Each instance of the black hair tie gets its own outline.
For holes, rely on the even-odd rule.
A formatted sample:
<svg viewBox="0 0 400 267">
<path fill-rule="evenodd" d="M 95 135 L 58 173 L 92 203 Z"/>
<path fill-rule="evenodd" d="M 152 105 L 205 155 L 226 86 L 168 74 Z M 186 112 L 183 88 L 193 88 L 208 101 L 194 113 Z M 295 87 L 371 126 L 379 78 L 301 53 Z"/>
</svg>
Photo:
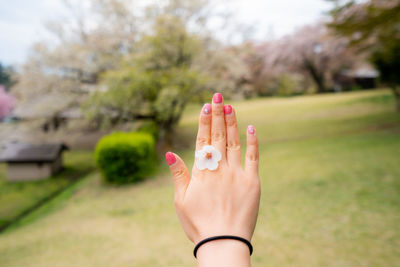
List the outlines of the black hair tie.
<svg viewBox="0 0 400 267">
<path fill-rule="evenodd" d="M 221 236 L 216 236 L 208 238 L 205 239 L 199 242 L 195 247 L 193 253 L 195 258 L 197 258 L 197 252 L 200 247 L 201 246 L 206 243 L 211 241 L 223 239 L 231 239 L 240 241 L 244 243 L 249 247 L 250 255 L 252 255 L 253 249 L 253 248 L 250 242 L 247 240 L 241 237 L 228 235 L 223 235 Z"/>
</svg>

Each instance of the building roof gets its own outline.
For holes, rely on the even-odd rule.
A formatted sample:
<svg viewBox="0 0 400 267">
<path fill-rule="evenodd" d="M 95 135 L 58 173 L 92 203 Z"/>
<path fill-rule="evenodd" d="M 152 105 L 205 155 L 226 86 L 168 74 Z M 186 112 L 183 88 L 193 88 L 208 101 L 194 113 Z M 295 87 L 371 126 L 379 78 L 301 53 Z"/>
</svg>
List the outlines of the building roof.
<svg viewBox="0 0 400 267">
<path fill-rule="evenodd" d="M 68 147 L 62 143 L 52 144 L 44 144 L 38 145 L 19 143 L 15 143 L 7 145 L 0 155 L 0 162 L 17 163 L 34 163 L 53 162 L 59 155 L 62 151 L 68 149 Z"/>
<path fill-rule="evenodd" d="M 360 67 L 353 70 L 344 71 L 343 73 L 348 76 L 354 78 L 370 78 L 374 79 L 379 77 L 379 72 L 375 69 L 371 67 L 367 66 L 363 66 L 365 67 Z"/>
<path fill-rule="evenodd" d="M 379 77 L 379 73 L 378 71 L 374 69 L 364 68 L 359 68 L 353 72 L 353 77 L 356 78 L 375 78 Z"/>
</svg>

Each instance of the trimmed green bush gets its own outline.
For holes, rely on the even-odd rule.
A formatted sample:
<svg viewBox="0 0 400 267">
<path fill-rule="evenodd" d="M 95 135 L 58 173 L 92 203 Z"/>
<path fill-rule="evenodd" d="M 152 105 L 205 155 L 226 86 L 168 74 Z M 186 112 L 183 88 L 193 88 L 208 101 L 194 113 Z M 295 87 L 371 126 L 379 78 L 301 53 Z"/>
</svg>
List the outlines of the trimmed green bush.
<svg viewBox="0 0 400 267">
<path fill-rule="evenodd" d="M 117 132 L 102 138 L 97 144 L 95 152 L 95 160 L 105 180 L 110 183 L 119 184 L 137 182 L 146 178 L 154 168 L 155 164 L 155 144 L 154 139 L 149 133 L 138 133 L 140 132 L 127 133 Z"/>
</svg>

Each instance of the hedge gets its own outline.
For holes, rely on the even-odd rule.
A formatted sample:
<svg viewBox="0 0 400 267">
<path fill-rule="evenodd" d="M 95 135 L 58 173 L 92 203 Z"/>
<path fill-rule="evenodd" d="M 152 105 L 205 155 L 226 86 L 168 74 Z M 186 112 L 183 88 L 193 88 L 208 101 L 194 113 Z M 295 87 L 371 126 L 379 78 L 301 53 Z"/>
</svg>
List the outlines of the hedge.
<svg viewBox="0 0 400 267">
<path fill-rule="evenodd" d="M 119 184 L 137 182 L 146 178 L 155 167 L 155 144 L 154 139 L 150 134 L 137 132 L 129 133 L 116 132 L 110 135 L 103 137 L 98 143 L 95 150 L 95 160 L 105 180 L 110 183 Z"/>
</svg>

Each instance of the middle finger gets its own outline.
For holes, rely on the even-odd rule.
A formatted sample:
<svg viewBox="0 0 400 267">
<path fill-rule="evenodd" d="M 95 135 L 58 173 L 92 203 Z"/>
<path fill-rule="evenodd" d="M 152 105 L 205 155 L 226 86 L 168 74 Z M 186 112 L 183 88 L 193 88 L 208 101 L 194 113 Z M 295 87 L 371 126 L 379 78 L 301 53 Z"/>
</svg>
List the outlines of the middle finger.
<svg viewBox="0 0 400 267">
<path fill-rule="evenodd" d="M 220 151 L 222 156 L 222 160 L 226 160 L 226 130 L 224 110 L 223 98 L 220 93 L 215 93 L 213 97 L 212 106 L 212 114 L 211 137 L 211 141 L 212 145 Z"/>
</svg>

